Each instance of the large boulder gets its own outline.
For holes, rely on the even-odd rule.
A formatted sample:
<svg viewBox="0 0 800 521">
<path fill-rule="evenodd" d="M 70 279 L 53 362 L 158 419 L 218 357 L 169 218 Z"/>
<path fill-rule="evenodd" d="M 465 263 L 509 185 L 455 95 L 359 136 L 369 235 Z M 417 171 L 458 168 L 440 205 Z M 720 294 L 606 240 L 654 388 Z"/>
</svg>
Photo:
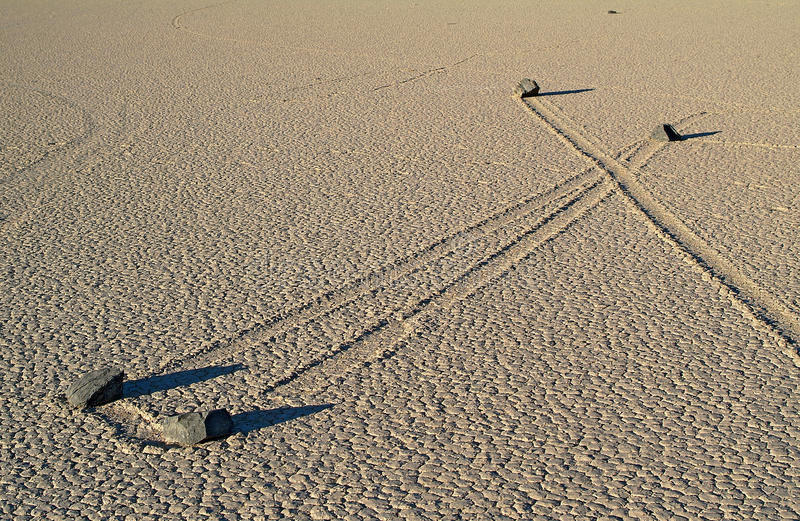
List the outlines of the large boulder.
<svg viewBox="0 0 800 521">
<path fill-rule="evenodd" d="M 538 84 L 534 81 L 528 78 L 525 78 L 518 83 L 515 87 L 513 91 L 515 96 L 523 98 L 528 97 L 534 96 L 538 95 L 540 89 Z"/>
<path fill-rule="evenodd" d="M 193 445 L 208 440 L 225 436 L 231 433 L 232 421 L 230 414 L 224 408 L 205 412 L 191 412 L 167 417 L 162 420 L 164 442 L 186 446 Z"/>
<path fill-rule="evenodd" d="M 651 139 L 658 141 L 680 141 L 684 138 L 676 131 L 672 125 L 668 124 L 661 124 L 656 127 L 651 134 Z"/>
<path fill-rule="evenodd" d="M 65 395 L 70 406 L 80 409 L 101 405 L 122 398 L 122 389 L 124 377 L 124 372 L 118 368 L 110 367 L 90 372 L 74 381 L 67 389 Z"/>
</svg>

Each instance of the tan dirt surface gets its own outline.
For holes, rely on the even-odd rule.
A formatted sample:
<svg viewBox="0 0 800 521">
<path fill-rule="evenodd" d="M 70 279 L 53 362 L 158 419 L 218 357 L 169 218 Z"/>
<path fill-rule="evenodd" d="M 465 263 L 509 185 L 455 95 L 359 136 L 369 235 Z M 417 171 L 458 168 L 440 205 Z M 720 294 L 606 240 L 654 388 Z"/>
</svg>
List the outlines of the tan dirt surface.
<svg viewBox="0 0 800 521">
<path fill-rule="evenodd" d="M 780 1 L 702 2 L 368 2 L 9 0 L 0 2 L 0 388 L 0 519 L 797 519 L 800 515 L 800 357 L 800 89 L 800 4 Z M 233 416 L 234 434 L 187 449 L 163 445 L 159 425 L 166 415 L 225 407 Z M 69 410 L 61 395 L 72 380 L 109 364 L 125 369 L 124 399 L 83 412 Z M 672 144 L 649 141 L 653 128 L 671 122 L 687 139 Z M 524 76 L 538 81 L 542 96 L 519 100 L 510 92 Z"/>
</svg>

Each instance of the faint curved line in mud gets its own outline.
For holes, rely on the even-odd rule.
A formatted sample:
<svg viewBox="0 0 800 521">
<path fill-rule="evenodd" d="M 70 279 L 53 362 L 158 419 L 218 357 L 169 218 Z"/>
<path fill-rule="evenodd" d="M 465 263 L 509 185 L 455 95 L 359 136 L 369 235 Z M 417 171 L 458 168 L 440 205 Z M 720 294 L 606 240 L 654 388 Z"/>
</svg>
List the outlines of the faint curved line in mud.
<svg viewBox="0 0 800 521">
<path fill-rule="evenodd" d="M 720 145 L 746 147 L 751 147 L 771 149 L 784 149 L 795 150 L 800 149 L 800 145 L 788 145 L 765 143 L 743 142 L 720 140 L 716 140 L 704 138 L 691 143 L 701 145 L 705 144 Z"/>
<path fill-rule="evenodd" d="M 49 150 L 40 157 L 28 164 L 9 173 L 0 180 L 0 187 L 18 178 L 22 175 L 52 161 L 57 156 L 69 151 L 77 149 L 80 145 L 88 141 L 97 131 L 96 121 L 91 112 L 73 100 L 45 90 L 34 87 L 8 82 L 0 82 L 3 86 L 35 93 L 45 98 L 59 102 L 78 111 L 83 119 L 83 130 L 67 143 L 55 149 Z M 0 216 L 0 235 L 5 236 L 30 213 L 30 208 L 24 207 L 23 208 L 10 211 L 6 216 Z"/>
<path fill-rule="evenodd" d="M 481 55 L 476 53 L 447 66 L 443 66 L 432 68 L 395 82 L 372 88 L 369 92 L 373 92 L 392 87 L 399 87 L 404 84 L 409 83 L 438 74 L 447 74 L 449 70 L 474 58 Z M 286 94 L 307 88 L 312 88 L 323 85 L 329 85 L 359 78 L 366 78 L 377 74 L 374 72 L 364 72 L 366 73 L 353 74 L 326 80 L 316 81 L 288 88 L 271 95 L 265 96 L 267 98 L 276 98 Z M 342 94 L 340 92 L 331 92 L 325 94 L 324 97 L 329 98 Z M 282 100 L 285 102 L 297 102 L 303 98 L 291 98 Z"/>
<path fill-rule="evenodd" d="M 192 30 L 181 23 L 183 18 L 191 14 L 235 3 L 241 0 L 229 0 L 182 12 L 175 16 L 170 23 L 173 28 L 196 36 L 212 40 L 271 47 L 257 40 L 237 39 L 211 35 Z M 389 84 L 376 87 L 370 90 L 375 91 L 390 87 L 395 87 L 440 73 L 447 73 L 449 69 L 463 64 L 481 55 L 478 53 L 474 53 L 464 58 L 459 60 L 450 65 L 445 65 L 428 69 L 412 76 Z M 345 81 L 358 78 L 373 76 L 376 72 L 365 72 L 339 77 L 332 79 L 292 86 L 267 97 L 275 98 L 301 89 Z M 353 56 L 353 52 L 342 52 L 329 49 L 322 49 L 292 46 L 280 46 L 283 48 L 312 53 L 322 53 L 332 55 Z M 295 101 L 293 98 L 283 101 Z"/>
<path fill-rule="evenodd" d="M 185 30 L 190 33 L 197 34 L 201 36 L 206 36 L 200 33 L 195 33 L 187 29 L 180 23 L 182 18 L 188 15 L 198 12 L 218 7 L 228 4 L 237 2 L 239 0 L 230 0 L 216 3 L 202 7 L 189 10 L 182 12 L 178 14 L 172 19 L 171 24 L 175 29 L 181 30 Z"/>
<path fill-rule="evenodd" d="M 280 91 L 275 95 L 283 95 L 307 88 L 313 88 L 318 86 L 329 85 L 343 82 L 349 80 L 372 75 L 373 73 L 369 72 L 367 73 L 353 74 L 329 79 L 314 81 L 307 83 L 286 88 L 285 90 Z"/>
<path fill-rule="evenodd" d="M 195 13 L 239 2 L 241 0 L 229 0 L 182 12 L 172 18 L 170 24 L 174 29 L 185 32 L 194 36 L 210 40 L 262 47 L 286 49 L 314 54 L 324 54 L 334 56 L 371 56 L 366 53 L 359 53 L 351 51 L 338 51 L 327 48 L 304 47 L 289 45 L 282 45 L 278 46 L 266 44 L 260 40 L 231 38 L 222 36 L 217 36 L 193 30 L 182 24 L 182 19 L 187 16 Z M 431 71 L 442 69 L 459 65 L 466 62 L 480 54 L 474 54 L 464 59 L 460 60 L 449 66 L 433 69 Z M 356 74 L 354 77 L 366 76 L 374 73 Z M 411 81 L 417 78 L 411 78 L 405 81 Z"/>
<path fill-rule="evenodd" d="M 32 162 L 12 172 L 0 179 L 0 184 L 4 184 L 20 174 L 29 171 L 48 159 L 54 154 L 67 150 L 73 149 L 90 138 L 96 131 L 97 126 L 95 120 L 89 111 L 73 100 L 38 88 L 7 82 L 2 82 L 2 85 L 24 91 L 33 92 L 41 96 L 61 103 L 80 112 L 83 120 L 83 127 L 82 131 L 69 141 L 63 145 L 57 148 L 49 150 L 40 157 Z"/>
<path fill-rule="evenodd" d="M 62 147 L 36 162 L 16 172 L 15 176 L 63 158 L 67 152 L 77 152 L 76 156 L 71 160 L 74 165 L 73 172 L 83 171 L 87 164 L 91 161 L 94 166 L 115 155 L 121 154 L 123 150 L 104 151 L 104 148 L 132 132 L 130 117 L 128 113 L 128 103 L 125 103 L 118 114 L 119 124 L 109 133 L 98 133 L 99 126 L 96 119 L 91 112 L 72 100 L 56 95 L 52 95 L 55 99 L 63 100 L 81 112 L 84 116 L 86 127 L 83 133 L 71 142 L 71 145 Z M 31 213 L 31 201 L 15 201 L 18 207 L 9 213 L 5 220 L 0 221 L 0 233 L 7 236 L 7 232 L 23 218 Z M 15 185 L 18 189 L 39 179 L 28 175 L 23 177 L 23 181 Z M 109 139 L 109 143 L 104 144 L 100 142 L 103 136 Z M 50 93 L 36 89 L 30 89 L 45 95 L 50 95 Z M 8 176 L 0 182 L 0 186 L 12 177 Z M 43 205 L 42 199 L 38 198 L 37 204 Z"/>
<path fill-rule="evenodd" d="M 785 304 L 751 280 L 714 248 L 708 244 L 672 213 L 641 184 L 631 170 L 605 152 L 582 133 L 566 116 L 560 115 L 544 100 L 534 97 L 520 101 L 525 108 L 543 122 L 548 129 L 563 140 L 578 153 L 598 165 L 628 198 L 628 199 L 655 228 L 663 232 L 661 236 L 687 254 L 702 270 L 728 290 L 730 296 L 744 304 L 752 316 L 793 345 L 800 339 L 800 320 Z M 796 364 L 799 356 L 796 348 L 789 351 Z"/>
<path fill-rule="evenodd" d="M 376 91 L 391 87 L 398 87 L 403 84 L 413 82 L 440 73 L 447 74 L 450 69 L 467 62 L 480 55 L 474 52 L 473 54 L 448 66 L 442 66 L 429 69 L 422 72 L 401 80 L 399 80 L 393 83 L 379 86 L 372 89 L 373 92 Z"/>
<path fill-rule="evenodd" d="M 730 108 L 727 112 L 747 110 L 753 112 L 759 112 L 767 114 L 782 113 L 800 113 L 800 109 L 789 109 L 773 106 L 752 104 L 731 102 L 678 94 L 673 94 L 661 92 L 656 92 L 646 89 L 621 85 L 604 86 L 597 87 L 597 91 L 610 90 L 621 90 L 644 95 L 650 97 L 668 99 L 681 99 Z M 709 111 L 712 113 L 718 111 Z"/>
<path fill-rule="evenodd" d="M 344 52 L 327 49 L 312 48 L 284 45 L 280 46 L 268 45 L 258 40 L 239 39 L 212 35 L 190 29 L 181 23 L 183 18 L 191 14 L 235 3 L 240 0 L 229 0 L 182 12 L 175 16 L 171 21 L 171 26 L 175 29 L 197 37 L 209 40 L 245 45 L 253 45 L 259 47 L 279 48 L 311 53 L 319 53 L 337 56 L 354 56 L 353 52 Z"/>
</svg>

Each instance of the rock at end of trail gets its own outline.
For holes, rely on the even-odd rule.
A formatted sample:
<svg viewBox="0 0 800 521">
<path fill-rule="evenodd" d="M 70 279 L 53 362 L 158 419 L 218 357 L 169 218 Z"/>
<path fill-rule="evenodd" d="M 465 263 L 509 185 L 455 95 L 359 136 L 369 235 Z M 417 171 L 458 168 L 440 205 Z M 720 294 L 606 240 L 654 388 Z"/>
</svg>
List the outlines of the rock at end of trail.
<svg viewBox="0 0 800 521">
<path fill-rule="evenodd" d="M 618 11 L 614 10 L 608 10 L 608 14 L 619 14 Z"/>
<path fill-rule="evenodd" d="M 124 372 L 118 368 L 110 367 L 93 371 L 77 379 L 66 389 L 65 396 L 70 406 L 81 409 L 101 405 L 122 398 L 122 391 Z"/>
<path fill-rule="evenodd" d="M 536 82 L 528 78 L 525 78 L 518 83 L 514 89 L 514 95 L 522 98 L 534 96 L 538 95 L 540 87 Z"/>
<path fill-rule="evenodd" d="M 186 446 L 193 445 L 208 440 L 225 436 L 230 434 L 233 422 L 227 410 L 221 409 L 204 412 L 191 412 L 168 417 L 162 420 L 164 442 Z"/>
<path fill-rule="evenodd" d="M 651 139 L 658 141 L 682 141 L 682 136 L 676 131 L 672 125 L 668 124 L 661 124 L 656 127 L 651 134 Z"/>
</svg>

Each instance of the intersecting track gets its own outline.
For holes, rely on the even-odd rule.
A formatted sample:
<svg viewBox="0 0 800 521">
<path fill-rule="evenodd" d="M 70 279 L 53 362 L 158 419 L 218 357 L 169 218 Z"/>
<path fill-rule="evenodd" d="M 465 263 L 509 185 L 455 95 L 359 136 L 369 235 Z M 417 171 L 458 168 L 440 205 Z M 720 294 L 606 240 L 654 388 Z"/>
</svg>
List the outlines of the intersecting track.
<svg viewBox="0 0 800 521">
<path fill-rule="evenodd" d="M 671 241 L 684 251 L 704 270 L 729 290 L 733 296 L 743 302 L 755 316 L 767 325 L 777 330 L 789 342 L 795 346 L 800 338 L 800 320 L 785 304 L 750 279 L 714 248 L 704 241 L 657 200 L 637 179 L 633 170 L 615 159 L 587 136 L 580 132 L 579 128 L 550 104 L 534 96 L 520 102 L 543 122 L 549 130 L 567 143 L 577 152 L 597 165 L 621 190 L 633 205 L 645 215 L 655 227 L 663 232 L 662 236 Z M 790 353 L 797 364 L 798 355 L 796 349 L 791 349 Z"/>
<path fill-rule="evenodd" d="M 584 192 L 599 179 L 600 175 L 590 167 L 563 181 L 543 194 L 532 196 L 502 210 L 472 225 L 444 237 L 416 252 L 341 288 L 332 291 L 272 319 L 268 323 L 243 333 L 240 337 L 227 344 L 217 343 L 186 358 L 168 360 L 161 366 L 161 370 L 178 370 L 214 362 L 260 343 L 272 340 L 280 333 L 292 328 L 299 327 L 323 315 L 377 292 L 399 279 L 420 271 L 444 256 L 481 238 L 498 231 L 519 219 L 572 195 Z"/>
<path fill-rule="evenodd" d="M 230 342 L 213 344 L 185 358 L 168 360 L 159 368 L 161 373 L 204 367 L 228 359 L 238 361 L 251 356 L 254 365 L 269 365 L 275 356 L 299 360 L 290 366 L 260 367 L 259 373 L 271 375 L 262 392 L 270 400 L 314 393 L 336 383 L 351 370 L 389 356 L 429 318 L 471 295 L 508 271 L 546 242 L 556 237 L 611 193 L 615 184 L 594 164 L 560 182 L 542 194 L 533 195 L 438 240 L 427 247 L 341 288 L 334 290 L 246 332 Z M 127 424 L 135 416 L 141 418 L 150 432 L 157 430 L 155 413 L 136 398 L 120 400 L 110 410 L 112 423 Z M 618 154 L 619 160 L 637 169 L 663 147 L 662 143 L 638 141 L 623 147 Z M 676 125 L 680 127 L 705 113 L 688 116 Z M 302 342 L 302 354 L 285 352 Z"/>
<path fill-rule="evenodd" d="M 556 237 L 610 194 L 614 184 L 595 165 L 572 179 L 585 179 L 584 185 L 573 191 L 554 189 L 536 203 L 516 209 L 514 219 L 489 219 L 496 222 L 492 230 L 501 226 L 500 231 L 505 237 L 491 249 L 481 247 L 472 249 L 483 254 L 476 256 L 456 248 L 451 253 L 467 259 L 463 271 L 453 270 L 454 276 L 438 289 L 418 299 L 415 304 L 396 313 L 394 320 L 385 321 L 367 330 L 351 341 L 329 350 L 325 356 L 305 365 L 265 390 L 276 397 L 315 393 L 343 379 L 348 370 L 389 356 L 408 338 L 414 334 L 426 319 L 464 299 L 498 278 L 530 255 L 544 243 Z M 664 146 L 660 143 L 638 142 L 625 147 L 620 157 L 635 166 L 642 164 Z M 694 115 L 681 121 L 680 126 L 698 116 Z M 475 244 L 481 237 L 474 237 Z"/>
<path fill-rule="evenodd" d="M 168 373 L 206 366 L 230 358 L 238 360 L 250 353 L 275 353 L 302 340 L 309 343 L 304 363 L 271 371 L 262 371 L 275 379 L 264 383 L 270 399 L 290 394 L 298 388 L 308 392 L 327 385 L 347 367 L 385 356 L 426 317 L 469 295 L 510 268 L 539 244 L 557 234 L 609 193 L 611 186 L 594 167 L 590 167 L 560 183 L 545 193 L 527 198 L 471 226 L 442 238 L 424 249 L 344 287 L 328 293 L 244 334 L 230 343 L 214 345 L 183 360 L 170 360 L 161 366 L 159 373 Z M 158 429 L 156 413 L 141 399 L 127 397 L 98 412 L 99 417 L 114 426 L 121 438 L 136 438 L 119 426 L 131 424 L 131 418 L 143 420 L 144 438 L 151 438 Z M 324 340 L 318 337 L 310 340 L 312 330 L 330 332 Z"/>
<path fill-rule="evenodd" d="M 325 293 L 308 302 L 275 316 L 265 323 L 243 332 L 237 337 L 226 342 L 217 341 L 190 354 L 182 353 L 166 359 L 159 367 L 159 372 L 201 367 L 249 349 L 261 343 L 273 341 L 281 334 L 291 329 L 296 329 L 320 317 L 377 293 L 399 279 L 424 270 L 442 258 L 499 230 L 510 227 L 517 220 L 530 217 L 534 212 L 543 210 L 568 196 L 586 192 L 589 186 L 597 182 L 601 174 L 593 167 L 589 167 L 567 178 L 542 193 L 530 196 L 474 223 L 441 238 L 426 247 L 362 277 L 344 286 Z M 621 159 L 642 163 L 655 153 L 662 145 L 652 146 L 640 140 L 623 147 L 619 153 Z"/>
<path fill-rule="evenodd" d="M 389 318 L 381 317 L 369 328 L 355 338 L 334 347 L 322 357 L 297 369 L 265 390 L 277 396 L 313 393 L 334 383 L 338 378 L 342 378 L 349 368 L 384 358 L 392 354 L 398 345 L 415 332 L 425 319 L 468 297 L 506 272 L 532 253 L 538 246 L 563 232 L 569 225 L 596 205 L 610 193 L 612 186 L 605 180 L 593 179 L 590 185 L 566 194 L 545 206 L 537 217 L 526 216 L 518 223 L 510 223 L 508 227 L 498 231 L 490 242 L 495 248 L 470 248 L 473 254 L 466 267 L 457 261 L 451 261 L 455 268 L 443 281 L 429 280 L 431 275 L 420 277 L 422 283 L 420 289 L 400 287 L 394 300 L 402 304 Z M 453 256 L 469 253 L 456 248 Z M 444 269 L 452 266 L 448 262 Z"/>
<path fill-rule="evenodd" d="M 599 182 L 601 174 L 593 167 L 589 167 L 557 184 L 544 193 L 529 197 L 514 204 L 469 226 L 443 237 L 422 249 L 340 288 L 331 291 L 272 319 L 267 323 L 249 330 L 227 343 L 218 342 L 190 355 L 168 360 L 160 366 L 160 371 L 193 368 L 216 362 L 265 342 L 274 341 L 277 336 L 291 329 L 297 329 L 332 312 L 380 293 L 398 280 L 426 271 L 433 265 L 448 257 L 452 257 L 455 252 L 485 240 L 493 234 L 509 233 L 516 222 L 533 218 L 558 206 L 568 199 L 584 195 Z M 639 150 L 634 143 L 623 150 Z"/>
<path fill-rule="evenodd" d="M 255 350 L 267 352 L 295 342 L 311 324 L 318 330 L 343 332 L 340 336 L 328 335 L 322 345 L 308 346 L 315 352 L 310 360 L 277 377 L 266 389 L 281 394 L 297 388 L 316 389 L 346 365 L 378 358 L 403 339 L 426 317 L 470 295 L 490 281 L 496 279 L 546 241 L 556 236 L 608 194 L 612 185 L 603 181 L 601 171 L 592 166 L 561 182 L 542 194 L 529 197 L 466 228 L 440 239 L 426 248 L 344 287 L 324 295 L 244 334 L 227 344 L 217 343 L 187 358 L 169 360 L 160 367 L 161 372 L 200 367 Z M 664 145 L 636 141 L 623 149 L 621 159 L 640 165 Z"/>
<path fill-rule="evenodd" d="M 297 394 L 307 395 L 327 387 L 346 375 L 349 369 L 386 357 L 427 318 L 467 297 L 507 271 L 546 241 L 556 236 L 610 193 L 613 186 L 591 167 L 546 194 L 518 204 L 467 231 L 447 238 L 386 273 L 371 275 L 361 285 L 350 287 L 312 305 L 300 309 L 291 316 L 220 349 L 213 350 L 170 369 L 181 370 L 189 366 L 203 366 L 230 357 L 238 359 L 241 351 L 274 353 L 293 343 L 288 336 L 309 337 L 309 330 L 335 332 L 327 337 L 329 342 L 311 342 L 303 363 L 276 371 L 262 371 L 275 379 L 266 382 L 265 397 L 272 400 Z M 144 421 L 144 430 L 152 433 L 158 430 L 156 414 L 147 404 L 135 399 L 122 399 L 100 414 L 113 424 L 126 424 L 134 414 Z"/>
</svg>

